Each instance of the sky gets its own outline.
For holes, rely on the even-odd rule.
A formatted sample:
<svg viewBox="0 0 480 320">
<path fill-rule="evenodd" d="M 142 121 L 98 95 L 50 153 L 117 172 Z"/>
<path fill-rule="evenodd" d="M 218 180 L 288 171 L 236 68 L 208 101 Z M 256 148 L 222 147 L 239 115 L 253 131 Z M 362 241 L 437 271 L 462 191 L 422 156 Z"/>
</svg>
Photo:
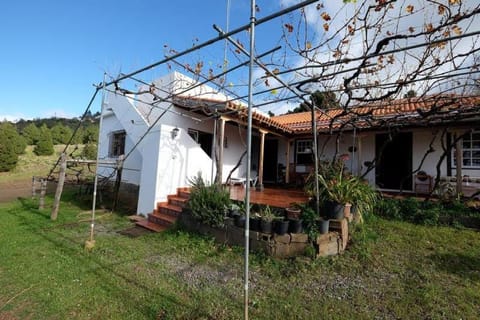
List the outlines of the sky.
<svg viewBox="0 0 480 320">
<path fill-rule="evenodd" d="M 230 2 L 229 19 L 229 31 L 248 24 L 250 16 L 250 0 L 206 0 L 202 1 L 182 0 L 170 1 L 148 0 L 84 0 L 78 1 L 56 0 L 17 0 L 4 2 L 0 11 L 0 94 L 0 121 L 52 117 L 77 117 L 83 114 L 95 90 L 94 86 L 102 82 L 105 72 L 109 81 L 122 73 L 129 73 L 163 59 L 165 55 L 183 51 L 195 45 L 217 37 L 219 33 L 212 28 L 213 23 L 227 31 L 227 2 Z M 315 42 L 330 41 L 314 52 L 318 61 L 331 61 L 333 50 L 346 31 L 344 23 L 363 2 L 332 0 L 315 3 L 305 10 L 308 22 L 308 34 Z M 300 16 L 298 11 L 255 27 L 256 55 L 281 45 L 281 49 L 263 60 L 273 68 L 277 65 L 281 67 L 304 65 L 306 60 L 291 53 L 282 36 L 291 37 L 291 44 L 306 45 L 306 40 L 296 42 L 307 29 L 293 21 Z M 441 19 L 435 6 L 422 10 L 427 2 L 422 0 L 398 0 L 394 9 L 405 18 L 398 26 L 385 26 L 381 33 L 385 35 L 391 29 L 399 28 L 400 33 L 410 25 L 421 31 L 425 22 Z M 203 73 L 209 68 L 213 69 L 215 74 L 221 71 L 225 46 L 222 41 L 178 59 L 180 63 L 193 66 L 200 61 L 204 64 Z M 256 0 L 259 9 L 256 17 L 262 18 L 301 0 Z M 226 83 L 242 95 L 246 93 L 248 68 L 244 67 L 229 75 Z M 140 79 L 148 83 L 171 71 L 166 64 L 138 75 Z M 269 89 L 277 84 L 273 78 L 267 86 L 264 79 L 265 71 L 255 66 L 255 90 Z M 361 33 L 356 33 L 344 57 L 351 58 L 362 54 Z M 227 60 L 230 67 L 245 61 L 246 57 L 235 52 L 230 44 Z M 270 109 L 278 115 L 299 105 L 299 101 L 293 100 L 287 103 L 280 103 Z M 413 53 L 402 60 L 397 60 L 397 65 L 391 65 L 391 72 L 403 69 L 415 60 Z M 478 37 L 459 41 L 456 46 L 457 52 L 462 52 L 461 48 L 478 47 Z M 462 26 L 463 32 L 480 30 L 480 16 Z M 272 90 L 261 99 L 278 99 L 290 94 L 287 89 L 277 93 Z M 249 33 L 245 31 L 235 35 L 234 39 L 248 48 Z M 324 30 L 323 12 L 329 12 L 333 18 L 329 30 Z M 92 106 L 92 113 L 100 110 L 100 94 Z M 471 7 L 479 5 L 479 0 L 469 0 L 461 3 Z M 294 74 L 280 76 L 287 82 L 298 80 Z M 342 75 L 331 81 L 333 87 L 343 82 Z M 407 4 L 414 5 L 413 14 L 405 14 Z M 294 28 L 293 32 L 287 33 L 285 26 L 291 23 Z M 438 0 L 449 6 L 452 1 Z M 447 64 L 442 67 L 451 69 L 453 65 Z M 373 77 L 369 76 L 364 81 L 371 81 Z M 259 97 L 255 103 L 262 103 Z M 178 71 L 183 69 L 174 65 Z"/>
<path fill-rule="evenodd" d="M 218 33 L 211 27 L 215 23 L 225 29 L 226 21 L 226 0 L 187 1 L 183 0 L 169 1 L 145 0 L 138 1 L 124 0 L 88 0 L 76 1 L 54 0 L 39 1 L 35 0 L 4 1 L 0 13 L 0 85 L 2 96 L 0 103 L 0 119 L 17 120 L 44 117 L 76 117 L 82 114 L 95 90 L 93 85 L 102 82 L 104 71 L 112 76 L 132 71 L 162 59 L 165 53 L 164 44 L 181 51 L 191 47 L 196 38 L 201 42 L 216 37 Z M 231 28 L 249 23 L 249 1 L 231 0 L 230 23 Z M 280 8 L 279 2 L 266 0 L 265 13 Z M 94 112 L 99 110 L 100 103 L 98 98 L 93 105 Z M 158 71 L 153 71 L 146 77 L 159 77 Z"/>
</svg>

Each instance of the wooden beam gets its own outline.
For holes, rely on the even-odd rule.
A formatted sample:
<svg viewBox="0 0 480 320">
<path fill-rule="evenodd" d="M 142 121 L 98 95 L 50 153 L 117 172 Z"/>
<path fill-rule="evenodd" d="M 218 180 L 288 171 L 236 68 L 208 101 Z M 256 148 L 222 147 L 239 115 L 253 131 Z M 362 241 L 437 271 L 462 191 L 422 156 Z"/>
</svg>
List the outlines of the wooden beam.
<svg viewBox="0 0 480 320">
<path fill-rule="evenodd" d="M 45 196 L 47 187 L 47 180 L 42 178 L 41 180 L 40 178 L 40 191 L 39 206 L 39 210 L 44 209 L 45 200 Z"/>
<path fill-rule="evenodd" d="M 286 163 L 285 182 L 287 185 L 290 181 L 290 145 L 291 141 L 292 140 L 288 139 L 286 141 Z"/>
<path fill-rule="evenodd" d="M 51 213 L 51 220 L 55 220 L 57 219 L 60 202 L 61 196 L 62 193 L 65 180 L 66 162 L 66 157 L 65 153 L 62 153 L 60 161 L 60 167 L 59 180 L 57 186 L 55 195 L 54 202 Z"/>
<path fill-rule="evenodd" d="M 269 134 L 274 135 L 280 137 L 284 137 L 287 135 L 283 135 L 277 132 L 272 131 L 256 125 L 252 125 L 252 128 L 259 130 L 262 130 L 268 133 Z M 247 126 L 247 123 L 238 119 L 226 116 L 222 116 L 221 118 L 227 120 L 227 121 L 231 121 L 241 125 Z"/>
<path fill-rule="evenodd" d="M 455 136 L 456 144 L 455 142 L 456 156 L 456 191 L 457 195 L 459 195 L 463 192 L 462 183 L 463 178 L 462 175 L 463 153 L 462 143 L 462 139 L 458 139 L 460 134 L 458 132 Z"/>
<path fill-rule="evenodd" d="M 220 117 L 219 122 L 219 136 L 217 141 L 218 145 L 218 159 L 217 168 L 216 183 L 221 184 L 223 180 L 223 170 L 224 150 L 225 128 L 225 119 Z"/>
<path fill-rule="evenodd" d="M 264 130 L 261 129 L 259 130 L 260 134 L 260 155 L 259 166 L 258 179 L 257 190 L 263 190 L 264 188 L 263 182 L 264 162 L 264 154 L 265 140 L 265 136 L 268 132 Z"/>
</svg>

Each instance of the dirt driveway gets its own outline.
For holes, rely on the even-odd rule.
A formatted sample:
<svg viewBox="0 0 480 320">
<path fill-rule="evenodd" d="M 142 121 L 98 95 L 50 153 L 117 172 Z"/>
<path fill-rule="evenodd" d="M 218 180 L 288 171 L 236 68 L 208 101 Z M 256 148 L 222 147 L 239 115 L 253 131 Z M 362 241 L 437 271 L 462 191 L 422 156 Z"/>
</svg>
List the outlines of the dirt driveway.
<svg viewBox="0 0 480 320">
<path fill-rule="evenodd" d="M 17 199 L 19 197 L 31 197 L 31 193 L 32 183 L 31 179 L 26 180 L 19 180 L 12 182 L 0 182 L 0 203 L 7 202 Z"/>
</svg>

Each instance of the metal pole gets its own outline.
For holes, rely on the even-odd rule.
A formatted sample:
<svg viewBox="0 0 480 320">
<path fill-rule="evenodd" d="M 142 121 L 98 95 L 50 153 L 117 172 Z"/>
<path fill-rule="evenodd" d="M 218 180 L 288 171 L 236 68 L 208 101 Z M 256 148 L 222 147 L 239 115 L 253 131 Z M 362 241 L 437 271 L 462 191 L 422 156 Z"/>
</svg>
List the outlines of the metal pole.
<svg viewBox="0 0 480 320">
<path fill-rule="evenodd" d="M 352 174 L 358 176 L 358 165 L 356 169 L 355 167 L 355 173 L 354 170 L 354 161 L 356 150 L 356 129 L 354 126 L 353 133 L 353 138 L 352 151 L 351 164 L 351 168 Z M 358 164 L 358 161 L 357 162 Z"/>
<path fill-rule="evenodd" d="M 319 208 L 320 204 L 319 195 L 318 167 L 317 134 L 316 116 L 315 111 L 316 108 L 312 100 L 311 106 L 312 128 L 313 139 L 313 143 L 312 147 L 314 155 L 314 170 L 315 192 L 315 207 L 316 215 L 319 216 Z"/>
<path fill-rule="evenodd" d="M 218 119 L 215 115 L 214 121 L 213 136 L 212 140 L 213 139 L 211 155 L 212 160 L 211 171 L 211 176 L 210 183 L 213 184 L 214 180 L 214 169 L 216 165 L 216 149 L 217 139 L 216 135 L 217 129 L 217 123 Z"/>
<path fill-rule="evenodd" d="M 99 135 L 97 145 L 96 167 L 95 172 L 94 185 L 92 205 L 91 225 L 90 228 L 90 242 L 93 243 L 94 231 L 95 218 L 96 200 L 98 180 L 98 166 L 100 151 L 100 142 L 101 142 L 100 138 L 102 127 L 104 110 L 105 98 L 106 77 L 106 73 L 104 73 L 103 87 L 102 94 L 101 109 L 99 127 Z"/>
<path fill-rule="evenodd" d="M 253 87 L 253 67 L 254 63 L 255 33 L 255 0 L 251 0 L 250 34 L 250 52 L 249 56 L 250 60 L 249 64 L 248 87 L 248 110 L 247 133 L 247 156 L 246 189 L 245 200 L 246 210 L 245 233 L 245 246 L 244 269 L 244 319 L 248 320 L 249 287 L 249 228 L 250 206 L 250 195 L 251 163 L 252 126 Z"/>
</svg>

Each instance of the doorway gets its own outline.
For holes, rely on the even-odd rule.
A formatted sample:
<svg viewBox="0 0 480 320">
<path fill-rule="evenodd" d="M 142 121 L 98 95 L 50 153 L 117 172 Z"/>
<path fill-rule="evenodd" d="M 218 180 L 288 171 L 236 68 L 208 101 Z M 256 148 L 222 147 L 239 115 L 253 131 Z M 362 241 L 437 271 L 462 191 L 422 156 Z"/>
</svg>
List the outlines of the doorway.
<svg viewBox="0 0 480 320">
<path fill-rule="evenodd" d="M 395 135 L 387 134 L 377 134 L 375 140 L 376 156 L 377 162 L 375 170 L 376 174 L 376 183 L 381 189 L 404 190 L 412 190 L 412 157 L 413 135 L 410 131 L 407 133 L 399 133 Z"/>
<path fill-rule="evenodd" d="M 264 182 L 273 183 L 277 182 L 278 155 L 278 139 L 266 139 L 264 149 Z"/>
</svg>

